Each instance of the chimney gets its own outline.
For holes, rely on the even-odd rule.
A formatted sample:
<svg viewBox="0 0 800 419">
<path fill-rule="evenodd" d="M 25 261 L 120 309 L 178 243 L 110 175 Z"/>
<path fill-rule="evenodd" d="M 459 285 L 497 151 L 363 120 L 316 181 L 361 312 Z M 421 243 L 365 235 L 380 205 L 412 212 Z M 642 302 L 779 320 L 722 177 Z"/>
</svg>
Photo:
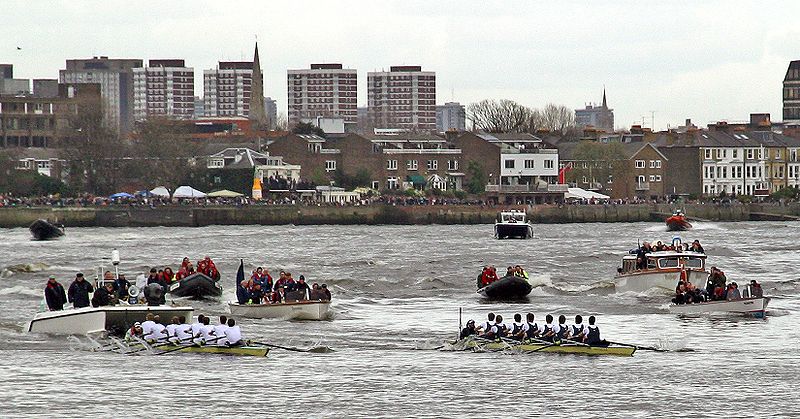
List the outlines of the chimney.
<svg viewBox="0 0 800 419">
<path fill-rule="evenodd" d="M 688 117 L 685 121 L 685 127 L 687 127 L 687 128 L 692 126 L 691 119 L 689 118 Z"/>
</svg>

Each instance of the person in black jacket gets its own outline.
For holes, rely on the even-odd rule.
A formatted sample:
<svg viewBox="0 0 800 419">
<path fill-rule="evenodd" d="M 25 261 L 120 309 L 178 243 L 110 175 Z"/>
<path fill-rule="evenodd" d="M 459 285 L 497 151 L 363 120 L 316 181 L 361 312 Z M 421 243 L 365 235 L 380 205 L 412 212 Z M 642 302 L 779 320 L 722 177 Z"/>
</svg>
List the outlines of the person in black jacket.
<svg viewBox="0 0 800 419">
<path fill-rule="evenodd" d="M 95 292 L 91 301 L 93 307 L 99 307 L 104 306 L 115 305 L 118 301 L 114 293 L 113 288 L 113 283 L 109 282 L 103 286 L 98 288 Z"/>
<path fill-rule="evenodd" d="M 93 292 L 93 288 L 91 284 L 84 279 L 83 273 L 76 273 L 76 278 L 69 287 L 68 294 L 68 299 L 70 303 L 72 303 L 74 308 L 88 307 L 90 303 L 89 293 Z"/>
<path fill-rule="evenodd" d="M 47 283 L 44 293 L 48 308 L 51 311 L 58 311 L 63 310 L 63 306 L 67 301 L 67 299 L 64 287 L 56 281 L 56 276 L 51 275 Z"/>
<path fill-rule="evenodd" d="M 166 293 L 169 289 L 169 286 L 164 279 L 162 275 L 158 275 L 156 268 L 151 268 L 149 276 L 147 280 L 147 286 L 153 284 L 157 284 L 162 288 L 160 295 L 156 296 L 157 300 L 152 302 L 148 298 L 148 305 L 162 305 L 166 303 Z M 157 292 L 153 294 L 158 294 Z"/>
</svg>

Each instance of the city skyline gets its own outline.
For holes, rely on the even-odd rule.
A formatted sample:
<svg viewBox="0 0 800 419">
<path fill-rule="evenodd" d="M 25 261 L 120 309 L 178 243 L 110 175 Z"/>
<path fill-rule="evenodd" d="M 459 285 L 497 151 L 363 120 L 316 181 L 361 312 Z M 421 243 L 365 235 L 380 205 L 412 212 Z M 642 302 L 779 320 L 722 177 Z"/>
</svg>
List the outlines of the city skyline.
<svg viewBox="0 0 800 419">
<path fill-rule="evenodd" d="M 8 21 L 0 29 L 0 38 L 7 40 L 0 48 L 0 62 L 13 64 L 17 78 L 57 78 L 67 59 L 81 59 L 104 54 L 110 58 L 161 59 L 182 58 L 196 73 L 215 68 L 218 61 L 250 60 L 257 35 L 264 74 L 264 95 L 277 98 L 279 112 L 287 114 L 286 71 L 314 63 L 341 63 L 358 71 L 358 106 L 367 105 L 366 72 L 385 70 L 394 65 L 418 65 L 437 74 L 437 105 L 454 100 L 465 105 L 485 98 L 514 100 L 535 108 L 551 102 L 579 110 L 589 102 L 600 103 L 605 85 L 609 104 L 615 111 L 617 128 L 637 123 L 650 127 L 653 110 L 656 130 L 681 124 L 688 117 L 700 126 L 718 120 L 746 120 L 751 112 L 768 112 L 776 122 L 782 119 L 781 87 L 788 63 L 799 55 L 793 41 L 800 33 L 790 18 L 800 6 L 789 2 L 770 3 L 770 9 L 752 2 L 669 3 L 642 8 L 632 2 L 585 6 L 515 2 L 496 5 L 450 2 L 431 4 L 424 2 L 347 3 L 307 2 L 271 4 L 237 2 L 237 9 L 213 3 L 194 3 L 191 9 L 168 3 L 159 7 L 163 17 L 153 16 L 152 9 L 123 3 L 31 3 L 13 0 L 4 5 Z M 202 79 L 195 77 L 195 92 L 203 92 Z M 57 25 L 42 26 L 45 21 L 59 21 Z"/>
</svg>

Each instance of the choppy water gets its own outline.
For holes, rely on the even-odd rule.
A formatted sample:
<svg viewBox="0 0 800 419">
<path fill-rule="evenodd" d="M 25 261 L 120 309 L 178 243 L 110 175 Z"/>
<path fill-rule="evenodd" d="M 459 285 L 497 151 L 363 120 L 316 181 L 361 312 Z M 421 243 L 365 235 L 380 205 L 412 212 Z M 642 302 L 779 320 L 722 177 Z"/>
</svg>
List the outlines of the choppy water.
<svg viewBox="0 0 800 419">
<path fill-rule="evenodd" d="M 702 223 L 683 239 L 700 239 L 714 263 L 740 284 L 755 277 L 764 283 L 765 293 L 774 296 L 766 321 L 724 316 L 683 318 L 666 313 L 667 296 L 656 293 L 618 295 L 609 284 L 621 256 L 640 239 L 671 239 L 660 225 L 649 223 L 537 225 L 533 241 L 496 241 L 489 226 L 314 226 L 103 229 L 99 228 L 71 229 L 62 241 L 32 242 L 26 229 L 0 229 L 0 269 L 24 264 L 38 273 L 3 272 L 0 284 L 0 416 L 85 417 L 139 416 L 410 417 L 649 417 L 653 416 L 788 417 L 800 415 L 800 383 L 798 319 L 800 276 L 797 269 L 800 223 Z M 259 265 L 305 275 L 312 282 L 325 282 L 333 289 L 335 318 L 326 322 L 242 321 L 247 336 L 283 345 L 328 345 L 337 351 L 324 355 L 273 350 L 267 359 L 195 355 L 135 356 L 85 351 L 67 338 L 22 333 L 25 325 L 39 308 L 46 275 L 56 274 L 65 286 L 79 269 L 87 273 L 107 261 L 114 246 L 122 252 L 122 270 L 129 278 L 149 265 L 178 264 L 182 256 L 214 258 L 230 285 L 224 299 L 232 299 L 233 278 L 240 256 L 250 266 Z M 467 317 L 482 320 L 487 312 L 554 314 L 596 314 L 607 339 L 693 351 L 689 352 L 638 352 L 631 358 L 530 354 L 442 352 L 430 349 L 457 335 L 459 306 Z M 485 303 L 474 292 L 474 279 L 481 264 L 520 264 L 528 267 L 537 283 L 528 304 Z M 196 313 L 224 314 L 222 302 L 195 303 Z"/>
</svg>

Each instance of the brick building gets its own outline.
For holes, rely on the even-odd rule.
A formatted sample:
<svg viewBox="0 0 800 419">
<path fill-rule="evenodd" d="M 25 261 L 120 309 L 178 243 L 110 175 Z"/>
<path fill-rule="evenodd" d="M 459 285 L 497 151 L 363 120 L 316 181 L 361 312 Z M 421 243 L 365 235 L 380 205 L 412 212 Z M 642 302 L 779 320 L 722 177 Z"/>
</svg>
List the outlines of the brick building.
<svg viewBox="0 0 800 419">
<path fill-rule="evenodd" d="M 150 60 L 147 67 L 133 68 L 133 107 L 135 121 L 143 120 L 149 117 L 170 117 L 182 119 L 192 118 L 194 113 L 194 69 L 185 66 L 185 61 L 180 59 L 160 60 Z"/>
<path fill-rule="evenodd" d="M 390 71 L 368 72 L 368 112 L 371 126 L 375 128 L 390 128 L 421 131 L 436 131 L 436 79 L 435 72 L 422 70 L 421 66 L 391 66 Z"/>
<path fill-rule="evenodd" d="M 289 125 L 293 126 L 300 122 L 307 122 L 314 121 L 319 117 L 340 117 L 344 119 L 344 123 L 348 130 L 354 129 L 357 124 L 357 71 L 353 69 L 344 69 L 342 64 L 311 64 L 310 69 L 287 70 L 288 113 Z"/>
<path fill-rule="evenodd" d="M 219 62 L 217 69 L 204 70 L 204 115 L 208 117 L 249 116 L 249 111 L 252 88 L 253 68 L 253 61 L 245 62 Z"/>
</svg>

